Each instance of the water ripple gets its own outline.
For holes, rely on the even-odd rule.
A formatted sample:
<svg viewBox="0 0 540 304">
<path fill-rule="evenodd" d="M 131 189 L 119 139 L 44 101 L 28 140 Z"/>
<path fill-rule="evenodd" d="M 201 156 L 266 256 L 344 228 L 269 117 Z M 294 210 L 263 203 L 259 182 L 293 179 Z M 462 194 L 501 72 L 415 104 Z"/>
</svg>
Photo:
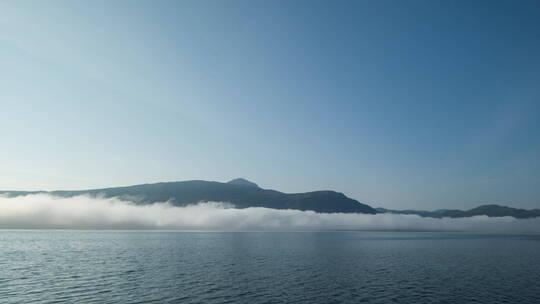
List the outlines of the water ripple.
<svg viewBox="0 0 540 304">
<path fill-rule="evenodd" d="M 538 236 L 505 236 L 432 233 L 318 232 L 310 233 L 223 233 L 167 232 L 19 231 L 0 231 L 0 302 L 9 304 L 94 303 L 377 303 L 540 303 L 540 244 Z"/>
</svg>

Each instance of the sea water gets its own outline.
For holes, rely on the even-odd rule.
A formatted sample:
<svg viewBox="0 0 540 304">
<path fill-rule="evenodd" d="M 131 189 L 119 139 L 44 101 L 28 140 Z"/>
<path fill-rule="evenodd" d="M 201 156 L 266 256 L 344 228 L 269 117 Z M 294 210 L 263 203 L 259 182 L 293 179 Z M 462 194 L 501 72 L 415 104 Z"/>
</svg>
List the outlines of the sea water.
<svg viewBox="0 0 540 304">
<path fill-rule="evenodd" d="M 5 231 L 0 231 L 0 303 L 12 304 L 47 303 L 152 303 L 540 303 L 540 235 L 500 235 L 457 233 L 397 232 L 173 232 L 139 231 Z"/>
</svg>

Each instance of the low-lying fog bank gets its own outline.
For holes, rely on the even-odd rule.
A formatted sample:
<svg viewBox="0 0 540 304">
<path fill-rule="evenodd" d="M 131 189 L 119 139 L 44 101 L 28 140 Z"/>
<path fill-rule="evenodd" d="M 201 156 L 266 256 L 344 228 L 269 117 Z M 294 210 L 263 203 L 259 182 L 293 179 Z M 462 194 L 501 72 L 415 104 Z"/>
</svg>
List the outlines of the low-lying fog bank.
<svg viewBox="0 0 540 304">
<path fill-rule="evenodd" d="M 540 233 L 540 218 L 526 219 L 517 219 L 510 217 L 494 217 L 480 216 L 465 218 L 447 218 L 439 219 L 422 217 L 414 215 L 380 214 L 373 215 L 365 214 L 319 213 L 308 211 L 256 208 L 236 209 L 227 203 L 211 202 L 184 207 L 175 207 L 165 202 L 148 205 L 136 205 L 130 202 L 112 198 L 97 198 L 82 196 L 68 198 L 51 196 L 46 193 L 14 197 L 0 197 L 0 229 L 169 229 L 192 230 L 243 231 L 285 231 L 308 230 L 357 230 L 460 231 L 506 233 Z"/>
</svg>

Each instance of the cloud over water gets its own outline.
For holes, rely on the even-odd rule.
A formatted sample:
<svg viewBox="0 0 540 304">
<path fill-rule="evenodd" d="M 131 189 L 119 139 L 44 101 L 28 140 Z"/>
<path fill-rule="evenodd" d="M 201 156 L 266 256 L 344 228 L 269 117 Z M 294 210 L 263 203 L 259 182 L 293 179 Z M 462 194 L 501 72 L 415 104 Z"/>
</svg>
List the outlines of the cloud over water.
<svg viewBox="0 0 540 304">
<path fill-rule="evenodd" d="M 137 205 L 131 202 L 114 198 L 98 198 L 86 196 L 78 196 L 69 198 L 52 196 L 47 194 L 33 194 L 19 197 L 0 197 L 0 229 L 153 229 L 239 231 L 286 231 L 309 230 L 343 230 L 428 231 L 458 231 L 508 233 L 540 233 L 540 218 L 530 219 L 517 219 L 510 217 L 495 218 L 484 216 L 452 219 L 448 218 L 438 219 L 421 217 L 414 215 L 381 214 L 373 215 L 364 214 L 318 213 L 310 211 L 288 210 L 280 210 L 265 208 L 234 209 L 230 204 L 218 202 L 209 202 L 183 207 L 173 206 L 166 202 L 149 205 Z"/>
</svg>

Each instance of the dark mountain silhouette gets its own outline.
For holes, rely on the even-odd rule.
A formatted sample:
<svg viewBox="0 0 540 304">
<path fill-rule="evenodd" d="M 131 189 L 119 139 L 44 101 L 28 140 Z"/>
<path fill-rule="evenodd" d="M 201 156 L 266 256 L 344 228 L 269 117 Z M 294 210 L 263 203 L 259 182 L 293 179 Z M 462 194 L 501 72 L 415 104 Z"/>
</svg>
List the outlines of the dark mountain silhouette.
<svg viewBox="0 0 540 304">
<path fill-rule="evenodd" d="M 333 213 L 359 213 L 376 214 L 375 210 L 369 206 L 348 197 L 341 193 L 330 191 L 319 191 L 288 194 L 273 190 L 262 189 L 252 182 L 239 178 L 226 183 L 198 180 L 178 182 L 167 182 L 151 184 L 146 184 L 124 187 L 71 191 L 57 191 L 45 192 L 54 195 L 66 197 L 81 195 L 86 195 L 108 197 L 117 197 L 135 202 L 139 204 L 146 204 L 169 201 L 175 206 L 184 206 L 208 201 L 225 202 L 233 204 L 238 208 L 261 207 L 281 209 L 311 210 L 316 212 Z M 13 196 L 40 192 L 5 191 L 2 193 Z"/>
<path fill-rule="evenodd" d="M 380 213 L 405 214 L 414 214 L 425 217 L 441 218 L 446 217 L 454 218 L 469 217 L 480 215 L 486 215 L 492 217 L 498 217 L 509 216 L 517 218 L 529 218 L 540 217 L 540 209 L 527 210 L 491 204 L 492 205 L 484 205 L 468 210 L 460 210 L 442 209 L 433 211 L 411 210 L 393 210 L 381 208 L 375 208 Z"/>
<path fill-rule="evenodd" d="M 237 178 L 228 182 L 228 184 L 239 185 L 244 186 L 257 187 L 258 189 L 258 185 L 245 179 L 241 178 Z"/>
<path fill-rule="evenodd" d="M 275 190 L 263 189 L 254 183 L 242 178 L 237 178 L 226 183 L 198 180 L 175 182 L 167 182 L 120 187 L 71 191 L 0 191 L 1 195 L 14 196 L 41 193 L 47 193 L 58 196 L 67 197 L 82 195 L 87 195 L 99 197 L 116 197 L 134 202 L 138 204 L 148 204 L 167 201 L 177 206 L 183 206 L 211 201 L 220 202 L 227 202 L 233 204 L 238 208 L 257 207 L 263 207 L 277 209 L 285 209 L 308 210 L 327 213 L 362 213 L 371 214 L 380 213 L 403 214 L 413 214 L 425 217 L 439 218 L 448 217 L 452 218 L 469 217 L 479 215 L 486 215 L 492 217 L 510 216 L 517 218 L 527 218 L 540 217 L 540 209 L 527 210 L 497 205 L 484 205 L 468 210 L 439 209 L 434 211 L 412 210 L 394 210 L 382 208 L 373 208 L 348 197 L 341 193 L 333 191 L 319 191 L 287 194 Z"/>
</svg>

